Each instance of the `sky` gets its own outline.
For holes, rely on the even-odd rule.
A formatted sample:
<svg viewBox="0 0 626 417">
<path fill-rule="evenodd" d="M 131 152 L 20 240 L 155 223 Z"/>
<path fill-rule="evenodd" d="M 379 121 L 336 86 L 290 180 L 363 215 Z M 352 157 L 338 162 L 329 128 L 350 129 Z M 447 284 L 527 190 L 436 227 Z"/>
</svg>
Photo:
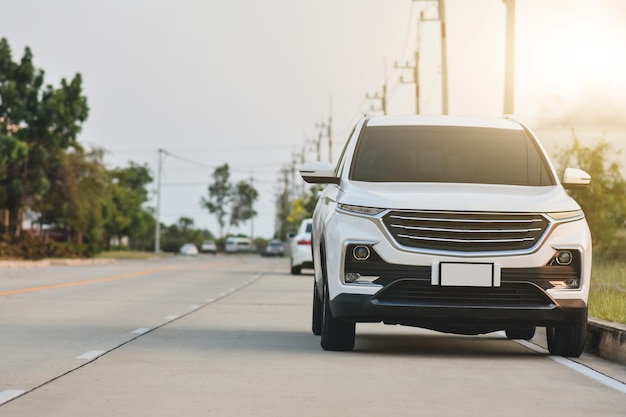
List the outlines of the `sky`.
<svg viewBox="0 0 626 417">
<path fill-rule="evenodd" d="M 251 179 L 261 195 L 255 207 L 259 215 L 254 221 L 230 231 L 268 238 L 274 234 L 276 193 L 281 187 L 281 170 L 317 158 L 314 142 L 320 138 L 320 126 L 331 121 L 332 153 L 326 135 L 321 136 L 321 159 L 335 162 L 353 124 L 363 112 L 380 106 L 380 101 L 365 98 L 381 92 L 387 83 L 389 114 L 410 114 L 416 111 L 411 72 L 397 68 L 413 62 L 415 50 L 420 49 L 420 113 L 441 114 L 440 28 L 436 1 L 386 0 L 100 0 L 0 0 L 0 37 L 7 37 L 16 62 L 27 45 L 33 50 L 35 66 L 46 71 L 46 83 L 56 86 L 80 72 L 91 112 L 78 139 L 86 146 L 107 149 L 106 162 L 110 168 L 128 166 L 129 161 L 148 165 L 156 179 L 159 148 L 165 151 L 162 167 L 161 222 L 172 225 L 182 216 L 193 218 L 197 227 L 219 232 L 215 218 L 199 206 L 216 167 L 228 162 L 233 182 Z M 626 2 L 619 0 L 516 0 L 515 115 L 536 131 L 592 125 L 602 132 L 626 131 Z M 506 5 L 502 0 L 446 0 L 449 114 L 476 116 L 501 116 L 503 108 Z M 616 143 L 626 148 L 626 136 L 617 135 Z M 153 183 L 151 205 L 157 188 Z"/>
</svg>

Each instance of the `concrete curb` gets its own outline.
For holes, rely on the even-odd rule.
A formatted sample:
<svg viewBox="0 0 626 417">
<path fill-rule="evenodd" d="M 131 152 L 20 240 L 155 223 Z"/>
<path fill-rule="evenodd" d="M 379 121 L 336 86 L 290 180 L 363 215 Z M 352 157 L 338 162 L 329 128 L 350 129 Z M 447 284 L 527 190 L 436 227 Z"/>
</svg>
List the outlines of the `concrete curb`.
<svg viewBox="0 0 626 417">
<path fill-rule="evenodd" d="M 608 360 L 614 362 L 626 365 L 626 325 L 614 323 L 591 317 L 588 319 L 587 334 L 587 342 L 586 351 Z"/>
<path fill-rule="evenodd" d="M 35 261 L 21 260 L 0 261 L 0 268 L 39 268 L 51 266 L 69 266 L 92 265 L 100 265 L 116 263 L 116 259 L 102 258 L 100 259 L 47 259 Z"/>
</svg>

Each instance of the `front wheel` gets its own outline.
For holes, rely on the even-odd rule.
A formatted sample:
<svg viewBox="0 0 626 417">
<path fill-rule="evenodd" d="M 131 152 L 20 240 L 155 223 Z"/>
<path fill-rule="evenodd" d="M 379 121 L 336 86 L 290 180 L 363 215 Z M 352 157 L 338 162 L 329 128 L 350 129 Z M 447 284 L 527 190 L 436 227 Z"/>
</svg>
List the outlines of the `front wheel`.
<svg viewBox="0 0 626 417">
<path fill-rule="evenodd" d="M 546 327 L 546 333 L 549 352 L 554 355 L 559 355 L 569 357 L 579 357 L 584 351 L 586 341 L 587 327 L 587 322 L 586 319 L 578 323 L 567 326 L 551 327 Z"/>
<path fill-rule="evenodd" d="M 325 283 L 324 288 L 321 336 L 321 345 L 324 350 L 331 351 L 350 351 L 354 348 L 355 340 L 355 322 L 344 322 L 337 318 L 333 317 L 330 307 L 330 303 L 327 283 Z"/>
</svg>

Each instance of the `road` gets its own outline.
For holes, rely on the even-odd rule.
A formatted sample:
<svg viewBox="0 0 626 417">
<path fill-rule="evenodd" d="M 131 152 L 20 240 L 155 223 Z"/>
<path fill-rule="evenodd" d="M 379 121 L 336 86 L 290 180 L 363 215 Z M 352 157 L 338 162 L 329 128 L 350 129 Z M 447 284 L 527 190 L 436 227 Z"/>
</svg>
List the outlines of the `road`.
<svg viewBox="0 0 626 417">
<path fill-rule="evenodd" d="M 0 269 L 0 416 L 164 416 L 185 415 L 246 416 L 434 416 L 524 416 L 534 412 L 556 416 L 623 416 L 626 409 L 626 368 L 584 355 L 583 366 L 560 357 L 552 357 L 540 346 L 507 341 L 500 333 L 474 337 L 450 335 L 425 330 L 378 324 L 357 324 L 356 349 L 352 352 L 325 352 L 319 347 L 319 339 L 310 332 L 311 275 L 289 276 L 287 260 L 248 255 L 210 256 L 122 262 L 99 266 L 57 266 L 38 269 Z"/>
</svg>

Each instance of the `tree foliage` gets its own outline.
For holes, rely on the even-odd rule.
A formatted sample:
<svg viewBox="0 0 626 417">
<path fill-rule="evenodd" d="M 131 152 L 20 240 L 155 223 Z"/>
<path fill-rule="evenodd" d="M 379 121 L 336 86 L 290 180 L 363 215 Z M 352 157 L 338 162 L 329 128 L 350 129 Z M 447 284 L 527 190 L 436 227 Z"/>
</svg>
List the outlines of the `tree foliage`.
<svg viewBox="0 0 626 417">
<path fill-rule="evenodd" d="M 226 227 L 237 226 L 255 217 L 257 214 L 254 208 L 254 204 L 258 197 L 258 192 L 251 183 L 245 181 L 241 181 L 234 186 L 230 181 L 230 171 L 228 163 L 216 168 L 212 174 L 213 182 L 208 187 L 208 198 L 202 197 L 200 203 L 201 207 L 206 208 L 210 213 L 215 215 L 217 221 L 220 229 L 220 237 L 224 238 Z M 227 215 L 229 220 L 227 225 Z"/>
<path fill-rule="evenodd" d="M 619 230 L 623 230 L 626 219 L 626 183 L 620 172 L 620 167 L 618 163 L 611 160 L 611 156 L 616 152 L 606 140 L 601 140 L 592 146 L 586 146 L 580 143 L 574 132 L 574 139 L 570 148 L 561 153 L 559 164 L 562 170 L 570 166 L 585 170 L 591 177 L 591 183 L 588 188 L 581 190 L 574 190 L 570 191 L 571 196 L 579 203 L 584 212 L 591 230 L 594 245 L 601 247 L 609 246 Z"/>
<path fill-rule="evenodd" d="M 258 191 L 249 183 L 241 180 L 233 189 L 231 204 L 230 223 L 231 226 L 237 226 L 241 223 L 245 222 L 255 217 L 257 214 L 253 207 L 255 202 L 258 198 Z"/>
<path fill-rule="evenodd" d="M 45 83 L 44 71 L 34 67 L 32 51 L 27 46 L 20 60 L 14 62 L 8 41 L 3 38 L 0 42 L 0 235 L 4 241 L 12 243 L 34 239 L 21 233 L 22 213 L 29 209 L 39 214 L 39 222 L 54 229 L 54 239 L 58 239 L 61 232 L 65 241 L 84 246 L 92 253 L 109 246 L 112 239 L 127 237 L 131 248 L 145 249 L 154 243 L 155 216 L 145 205 L 148 200 L 147 185 L 153 181 L 149 168 L 131 162 L 127 168 L 107 169 L 103 161 L 104 149 L 87 151 L 78 142 L 77 137 L 90 111 L 82 91 L 82 77 L 78 72 L 71 80 L 61 79 L 59 88 Z"/>
<path fill-rule="evenodd" d="M 103 150 L 95 150 L 87 153 L 80 148 L 60 155 L 60 163 L 53 171 L 48 172 L 49 190 L 44 198 L 40 199 L 33 207 L 40 215 L 40 222 L 44 224 L 53 224 L 64 232 L 66 241 L 86 242 L 93 253 L 101 249 L 104 233 L 105 219 L 102 207 L 106 203 L 108 176 L 103 160 Z"/>
<path fill-rule="evenodd" d="M 164 228 L 162 236 L 162 249 L 166 252 L 178 252 L 182 245 L 188 243 L 193 243 L 199 248 L 203 241 L 209 239 L 213 239 L 212 234 L 206 230 L 199 230 L 194 228 L 194 223 L 193 219 L 186 217 L 180 217 L 177 223 Z"/>
<path fill-rule="evenodd" d="M 226 223 L 225 217 L 226 218 L 228 207 L 232 197 L 232 189 L 229 181 L 230 175 L 229 165 L 227 163 L 216 168 L 212 174 L 213 182 L 208 187 L 208 198 L 201 197 L 201 207 L 206 208 L 210 214 L 214 214 L 218 223 L 220 230 L 220 237 L 224 237 L 224 230 Z"/>
<path fill-rule="evenodd" d="M 134 238 L 144 237 L 154 226 L 153 216 L 145 211 L 143 207 L 148 199 L 147 185 L 153 181 L 148 165 L 139 165 L 131 161 L 127 168 L 117 168 L 109 172 L 110 179 L 107 192 L 108 199 L 104 205 L 104 209 L 106 220 L 106 231 L 107 243 L 116 238 L 129 237 L 132 247 Z"/>
<path fill-rule="evenodd" d="M 9 223 L 8 232 L 19 236 L 21 224 L 21 212 L 26 207 L 33 207 L 47 195 L 51 187 L 49 172 L 62 172 L 67 161 L 64 153 L 71 149 L 81 151 L 76 138 L 81 129 L 82 124 L 87 118 L 89 110 L 86 97 L 82 96 L 82 77 L 77 73 L 70 82 L 62 78 L 60 88 L 55 88 L 51 85 L 44 86 L 44 71 L 34 68 L 32 51 L 27 46 L 20 61 L 13 63 L 11 50 L 8 42 L 4 37 L 0 42 L 0 148 L 3 152 L 3 163 L 0 172 L 0 208 L 9 211 Z"/>
</svg>

